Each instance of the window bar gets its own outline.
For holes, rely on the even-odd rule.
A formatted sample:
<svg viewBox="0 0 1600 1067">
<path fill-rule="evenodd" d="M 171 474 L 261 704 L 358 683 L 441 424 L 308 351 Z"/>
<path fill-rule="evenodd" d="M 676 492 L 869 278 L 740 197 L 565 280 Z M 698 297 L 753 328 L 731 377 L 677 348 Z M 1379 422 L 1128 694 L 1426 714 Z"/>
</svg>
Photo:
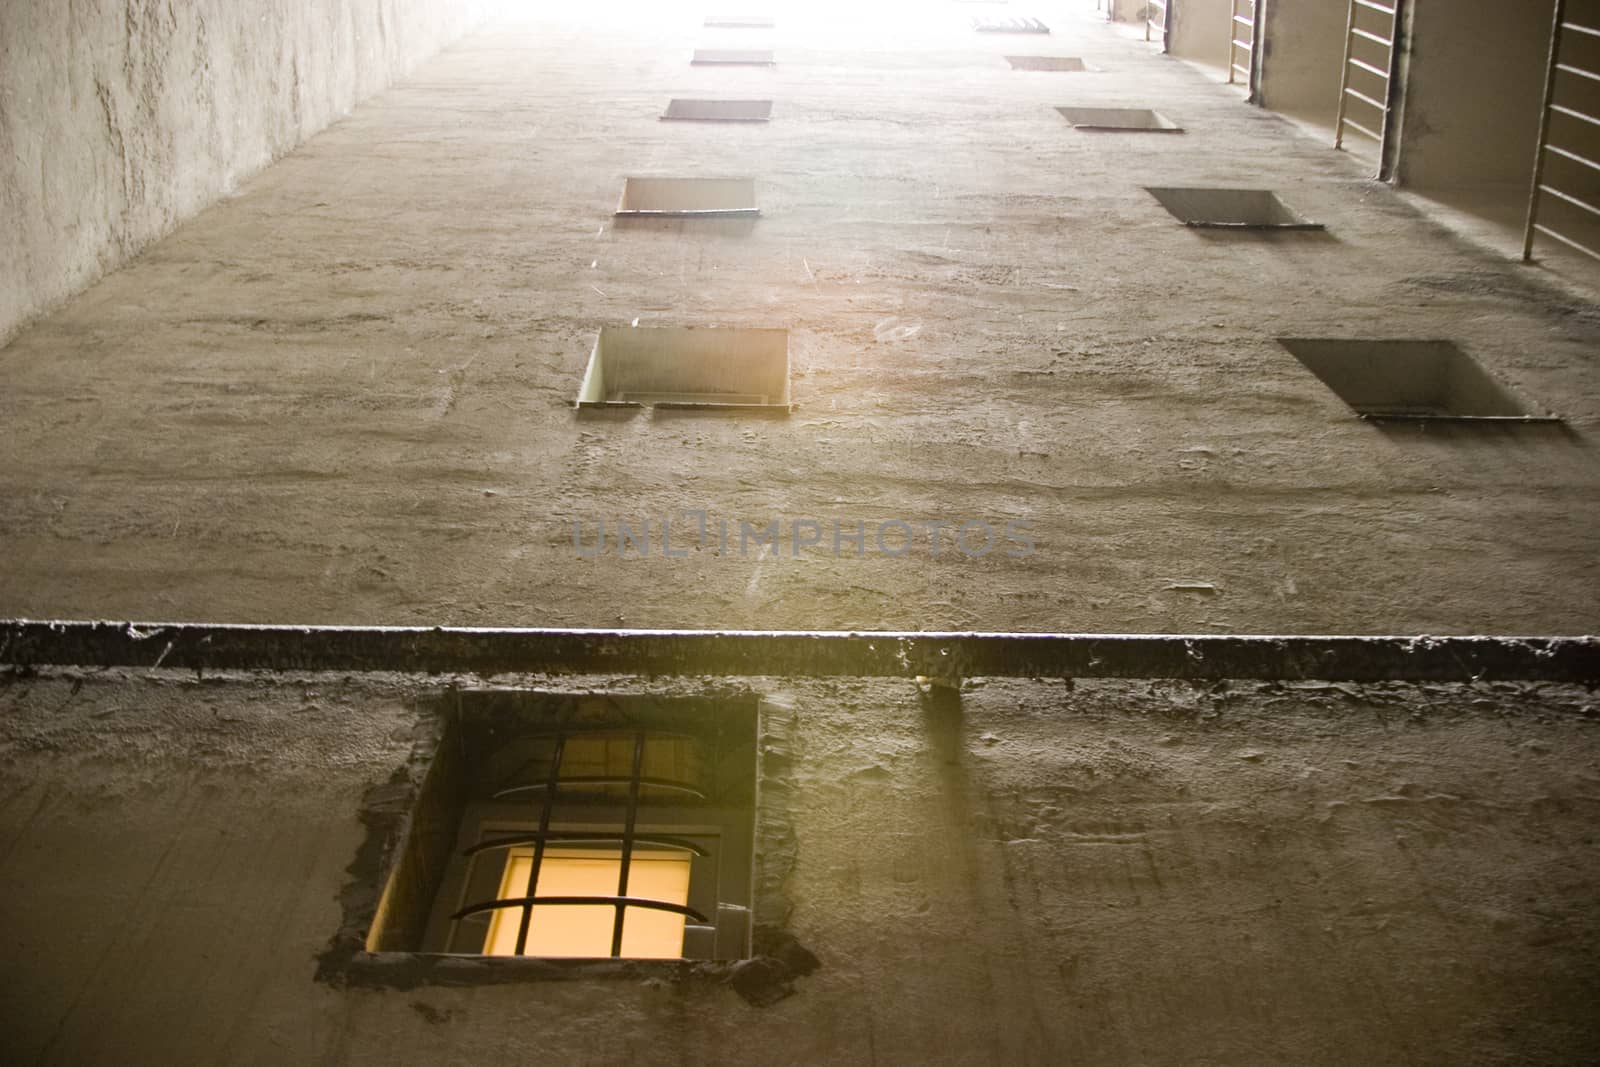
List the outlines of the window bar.
<svg viewBox="0 0 1600 1067">
<path fill-rule="evenodd" d="M 463 851 L 463 856 L 472 856 L 483 852 L 529 844 L 535 844 L 540 840 L 590 844 L 605 844 L 621 842 L 624 836 L 619 832 L 593 831 L 551 831 L 544 833 L 525 833 L 496 838 L 480 842 Z M 705 847 L 684 837 L 650 834 L 634 834 L 634 842 L 679 850 L 703 857 L 711 855 Z"/>
<path fill-rule="evenodd" d="M 1592 215 L 1600 215 L 1600 209 L 1582 199 L 1551 184 L 1546 175 L 1546 161 L 1552 155 L 1572 161 L 1593 171 L 1600 171 L 1600 163 L 1572 150 L 1550 143 L 1553 116 L 1560 115 L 1592 125 L 1600 125 L 1600 118 L 1573 107 L 1556 103 L 1562 73 L 1600 82 L 1600 74 L 1570 63 L 1560 62 L 1564 35 L 1570 33 L 1600 38 L 1600 30 L 1566 21 L 1566 0 L 1556 0 L 1553 15 L 1551 39 L 1539 133 L 1530 187 L 1522 260 L 1532 262 L 1536 236 L 1542 234 L 1593 258 L 1600 259 L 1600 252 L 1540 221 L 1539 210 L 1543 197 L 1552 197 Z"/>
<path fill-rule="evenodd" d="M 1147 0 L 1145 11 L 1145 40 L 1150 42 L 1152 29 L 1159 30 L 1162 36 L 1161 42 L 1163 53 L 1169 52 L 1168 28 L 1171 0 Z M 1161 13 L 1161 20 L 1158 24 L 1150 15 L 1153 9 L 1159 9 Z"/>
<path fill-rule="evenodd" d="M 1392 0 L 1386 4 L 1371 0 L 1350 0 L 1336 122 L 1334 148 L 1343 150 L 1345 130 L 1353 130 L 1378 142 L 1380 154 L 1378 180 L 1387 180 L 1391 164 L 1390 145 L 1399 86 L 1398 71 L 1403 0 Z M 1376 129 L 1352 119 L 1348 112 L 1352 98 L 1378 112 L 1380 119 Z M 1352 87 L 1351 76 L 1353 69 L 1383 80 L 1382 92 L 1369 94 Z M 1362 10 L 1376 12 L 1389 18 L 1388 36 L 1384 36 L 1359 25 Z M 1385 50 L 1385 61 L 1382 66 L 1363 60 L 1354 53 L 1358 40 L 1370 42 Z"/>
<path fill-rule="evenodd" d="M 702 800 L 707 799 L 704 791 L 690 783 L 660 778 L 642 777 L 637 780 L 646 787 L 688 794 Z M 561 779 L 563 785 L 630 785 L 635 779 L 622 776 L 573 776 Z M 531 783 L 502 789 L 492 795 L 496 799 L 523 792 L 540 791 L 550 788 L 549 783 Z"/>
<path fill-rule="evenodd" d="M 564 753 L 565 736 L 558 732 L 555 738 L 548 777 L 540 811 L 539 830 L 539 839 L 534 842 L 534 849 L 522 905 L 514 955 L 524 956 L 531 920 L 531 912 L 544 856 L 554 806 L 559 787 L 560 770 Z"/>
<path fill-rule="evenodd" d="M 632 850 L 634 846 L 636 819 L 639 802 L 646 736 L 642 730 L 635 737 L 626 814 L 622 839 L 616 903 L 610 955 L 614 958 L 620 957 L 624 930 Z"/>
</svg>

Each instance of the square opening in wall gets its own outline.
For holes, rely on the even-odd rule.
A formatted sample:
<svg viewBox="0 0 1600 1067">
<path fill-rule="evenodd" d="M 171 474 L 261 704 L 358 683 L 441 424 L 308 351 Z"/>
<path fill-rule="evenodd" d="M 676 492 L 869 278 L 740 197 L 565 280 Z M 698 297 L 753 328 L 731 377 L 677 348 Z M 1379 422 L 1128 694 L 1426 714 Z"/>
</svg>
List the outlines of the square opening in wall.
<svg viewBox="0 0 1600 1067">
<path fill-rule="evenodd" d="M 734 29 L 771 29 L 775 27 L 775 21 L 772 17 L 757 15 L 713 15 L 705 17 L 704 24 L 705 28 Z"/>
<path fill-rule="evenodd" d="M 1160 113 L 1149 109 L 1122 108 L 1056 107 L 1057 111 L 1076 129 L 1096 131 L 1183 132 L 1182 128 Z"/>
<path fill-rule="evenodd" d="M 775 64 L 774 52 L 770 50 L 740 50 L 706 49 L 694 51 L 691 63 L 695 65 L 754 66 L 770 66 Z"/>
<path fill-rule="evenodd" d="M 738 960 L 751 954 L 757 707 L 752 696 L 660 697 L 626 694 L 571 694 L 505 690 L 461 692 L 453 697 L 398 855 L 367 937 L 367 951 L 508 957 Z"/>
<path fill-rule="evenodd" d="M 1559 421 L 1556 417 L 1531 415 L 1528 406 L 1492 377 L 1472 357 L 1451 342 L 1435 340 L 1368 340 L 1279 338 L 1279 343 L 1362 417 L 1373 420 L 1504 420 L 1520 422 Z"/>
<path fill-rule="evenodd" d="M 615 214 L 619 216 L 691 217 L 747 217 L 759 215 L 753 178 L 676 178 L 630 177 L 625 180 L 624 188 Z"/>
<path fill-rule="evenodd" d="M 1068 72 L 1082 72 L 1088 69 L 1079 57 L 1032 56 L 1004 56 L 1012 70 Z"/>
<path fill-rule="evenodd" d="M 1271 190 L 1215 188 L 1146 188 L 1173 215 L 1190 227 L 1215 228 L 1289 230 L 1323 230 L 1322 224 L 1309 221 L 1288 207 Z"/>
<path fill-rule="evenodd" d="M 772 106 L 772 100 L 728 100 L 672 99 L 662 116 L 662 120 L 725 122 L 769 122 Z"/>
<path fill-rule="evenodd" d="M 971 21 L 975 30 L 986 33 L 1027 34 L 1050 34 L 1050 28 L 1040 20 L 1032 17 L 976 17 Z"/>
<path fill-rule="evenodd" d="M 603 327 L 596 342 L 575 404 L 580 408 L 631 407 L 644 406 L 687 409 L 737 409 L 785 412 L 789 410 L 789 361 L 786 330 L 708 327 L 628 327 Z"/>
</svg>

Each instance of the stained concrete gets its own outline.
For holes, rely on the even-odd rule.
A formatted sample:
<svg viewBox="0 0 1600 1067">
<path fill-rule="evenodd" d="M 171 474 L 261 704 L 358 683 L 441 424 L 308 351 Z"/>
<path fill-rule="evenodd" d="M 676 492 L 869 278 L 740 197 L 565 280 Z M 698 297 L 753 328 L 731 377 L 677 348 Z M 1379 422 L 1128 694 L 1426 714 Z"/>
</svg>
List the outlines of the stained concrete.
<svg viewBox="0 0 1600 1067">
<path fill-rule="evenodd" d="M 1260 93 L 1263 106 L 1330 129 L 1334 126 L 1339 104 L 1341 72 L 1350 3 L 1346 0 L 1268 0 L 1263 12 L 1263 54 L 1260 64 Z M 1378 17 L 1369 12 L 1367 18 Z"/>
<path fill-rule="evenodd" d="M 439 692 L 475 679 L 54 672 L 0 682 L 0 933 L 13 975 L 0 1001 L 9 1062 L 142 1065 L 174 1062 L 388 1064 L 494 1061 L 738 1064 L 1583 1063 L 1600 1056 L 1593 1004 L 1600 991 L 1600 856 L 1594 845 L 1600 758 L 1593 694 L 1564 686 L 1089 683 L 977 681 L 924 701 L 909 684 L 749 679 L 763 698 L 761 795 L 784 818 L 758 829 L 758 909 L 821 962 L 788 996 L 759 1009 L 715 978 L 656 974 L 384 990 L 315 978 L 352 893 L 376 893 L 360 852 L 362 800 L 403 775 Z M 695 692 L 697 686 L 589 677 L 555 683 L 573 691 Z M 552 686 L 551 680 L 500 678 L 495 683 Z"/>
<path fill-rule="evenodd" d="M 80 0 L 71 4 L 19 1 L 0 4 L 0 233 L 0 345 L 10 338 L 19 324 L 125 262 L 248 178 L 477 23 L 494 6 L 486 0 L 166 0 Z"/>
<path fill-rule="evenodd" d="M 912 23 L 789 18 L 766 36 L 782 57 L 774 69 L 692 67 L 700 16 L 561 13 L 466 38 L 0 349 L 1 612 L 8 615 L 236 621 L 1220 632 L 1586 632 L 1592 629 L 1600 474 L 1590 442 L 1600 415 L 1600 311 L 1450 237 L 1341 155 L 1188 68 L 1105 26 L 1086 5 L 1052 12 L 1051 52 L 1084 57 L 1097 71 L 1055 76 L 1010 70 L 1015 41 L 972 33 L 963 11 Z M 631 324 L 789 327 L 795 413 L 786 422 L 685 414 L 586 421 L 571 408 L 598 327 Z M 1522 396 L 1569 419 L 1565 433 L 1463 436 L 1385 432 L 1361 422 L 1275 343 L 1276 336 L 1451 338 Z M 951 549 L 952 527 L 903 556 L 694 549 L 687 558 L 580 557 L 572 524 L 683 518 L 688 508 L 734 523 L 1032 522 L 1038 548 L 1029 557 L 972 559 Z M 618 226 L 610 217 L 623 176 L 758 174 L 763 218 Z M 1176 225 L 1143 185 L 1271 187 L 1328 235 L 1205 235 Z M 1054 107 L 1133 104 L 1183 116 L 1184 137 L 1090 138 L 1065 129 Z M 776 99 L 783 118 L 762 126 L 661 124 L 660 102 L 675 95 Z"/>
</svg>

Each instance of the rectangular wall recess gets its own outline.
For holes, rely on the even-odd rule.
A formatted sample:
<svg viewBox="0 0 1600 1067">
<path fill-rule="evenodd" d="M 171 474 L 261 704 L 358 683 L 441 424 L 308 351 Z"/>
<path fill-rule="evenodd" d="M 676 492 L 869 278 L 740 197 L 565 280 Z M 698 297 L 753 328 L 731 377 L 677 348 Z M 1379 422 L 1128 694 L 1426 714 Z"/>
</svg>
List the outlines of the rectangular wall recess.
<svg viewBox="0 0 1600 1067">
<path fill-rule="evenodd" d="M 615 215 L 629 217 L 751 217 L 759 215 L 753 178 L 678 178 L 630 177 L 626 180 Z"/>
<path fill-rule="evenodd" d="M 772 100 L 735 100 L 671 99 L 661 120 L 723 122 L 769 122 L 772 106 Z"/>
<path fill-rule="evenodd" d="M 1532 414 L 1528 405 L 1488 374 L 1470 355 L 1451 342 L 1439 340 L 1389 340 L 1280 338 L 1278 342 L 1362 417 L 1371 420 L 1427 421 L 1560 422 L 1556 416 Z"/>
<path fill-rule="evenodd" d="M 774 52 L 770 50 L 742 50 L 704 49 L 694 51 L 691 63 L 695 65 L 748 66 L 771 66 L 775 64 Z"/>
<path fill-rule="evenodd" d="M 757 15 L 713 15 L 705 17 L 704 24 L 705 28 L 730 29 L 771 29 L 775 27 L 775 21 L 772 17 Z"/>
<path fill-rule="evenodd" d="M 1183 129 L 1164 115 L 1150 109 L 1132 108 L 1106 108 L 1064 107 L 1055 108 L 1074 128 L 1091 131 L 1158 132 L 1182 133 Z"/>
<path fill-rule="evenodd" d="M 976 31 L 986 33 L 1019 34 L 1050 34 L 1050 28 L 1037 18 L 1027 17 L 976 17 L 971 21 Z"/>
<path fill-rule="evenodd" d="M 1013 56 L 1009 55 L 1004 57 L 1013 70 L 1065 72 L 1082 72 L 1088 70 L 1081 58 L 1073 57 L 1041 56 Z"/>
<path fill-rule="evenodd" d="M 1173 215 L 1190 227 L 1265 230 L 1322 230 L 1323 224 L 1308 221 L 1286 205 L 1271 190 L 1218 188 L 1146 188 Z"/>
<path fill-rule="evenodd" d="M 580 408 L 632 407 L 643 406 L 696 409 L 737 409 L 785 412 L 789 410 L 789 362 L 786 330 L 712 327 L 607 327 L 600 330 L 575 404 Z"/>
</svg>

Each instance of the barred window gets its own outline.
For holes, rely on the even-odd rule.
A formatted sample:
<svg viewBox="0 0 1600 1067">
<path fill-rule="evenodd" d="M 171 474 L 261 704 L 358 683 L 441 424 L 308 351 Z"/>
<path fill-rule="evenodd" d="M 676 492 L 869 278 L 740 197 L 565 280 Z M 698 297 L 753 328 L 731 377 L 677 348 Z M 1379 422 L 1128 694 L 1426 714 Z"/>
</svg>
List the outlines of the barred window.
<svg viewBox="0 0 1600 1067">
<path fill-rule="evenodd" d="M 749 955 L 752 841 L 754 817 L 754 703 L 707 699 L 464 692 L 424 784 L 405 846 L 387 885 L 368 947 L 454 954 L 564 958 L 658 958 L 737 959 Z"/>
</svg>

